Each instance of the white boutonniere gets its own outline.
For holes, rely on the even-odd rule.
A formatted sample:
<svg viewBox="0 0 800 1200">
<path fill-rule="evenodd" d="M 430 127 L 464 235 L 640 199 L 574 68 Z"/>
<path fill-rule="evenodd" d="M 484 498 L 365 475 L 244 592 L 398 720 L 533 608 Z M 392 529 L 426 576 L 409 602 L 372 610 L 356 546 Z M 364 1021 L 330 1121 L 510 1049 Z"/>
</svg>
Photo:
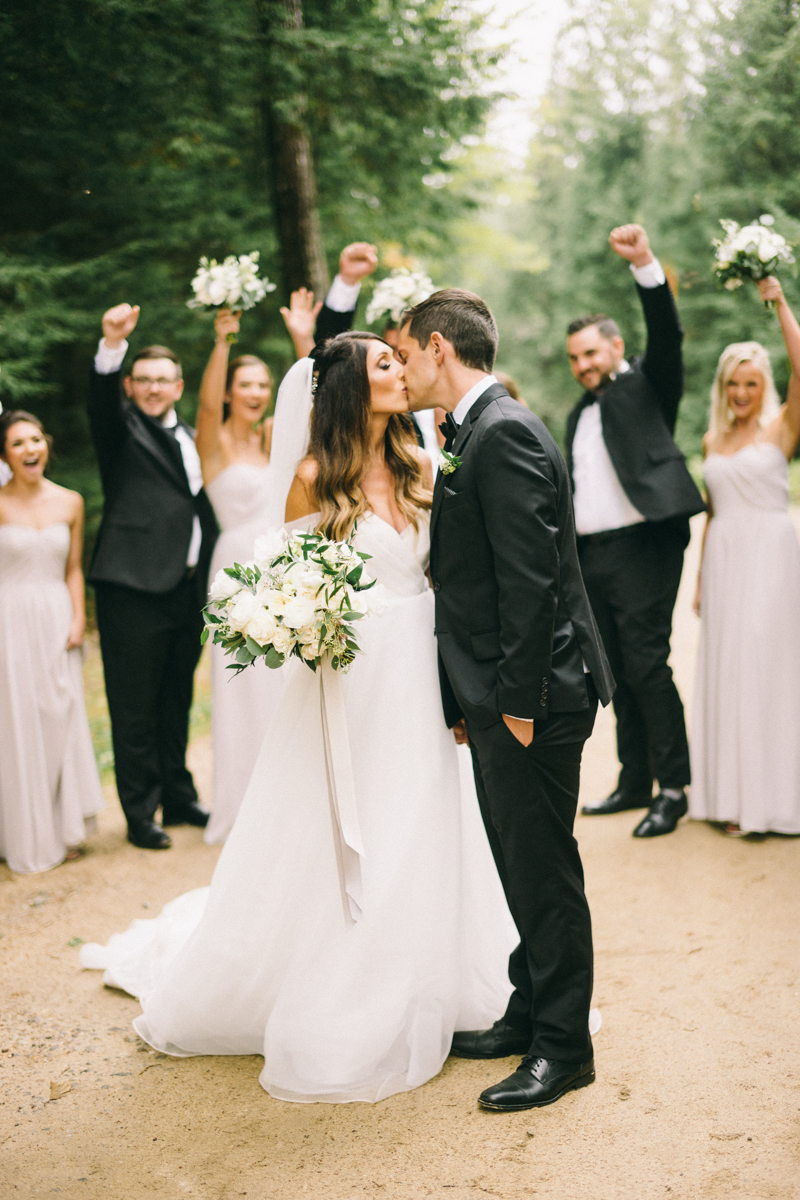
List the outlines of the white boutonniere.
<svg viewBox="0 0 800 1200">
<path fill-rule="evenodd" d="M 440 457 L 439 466 L 443 475 L 449 475 L 455 472 L 462 464 L 462 459 L 442 449 Z"/>
</svg>

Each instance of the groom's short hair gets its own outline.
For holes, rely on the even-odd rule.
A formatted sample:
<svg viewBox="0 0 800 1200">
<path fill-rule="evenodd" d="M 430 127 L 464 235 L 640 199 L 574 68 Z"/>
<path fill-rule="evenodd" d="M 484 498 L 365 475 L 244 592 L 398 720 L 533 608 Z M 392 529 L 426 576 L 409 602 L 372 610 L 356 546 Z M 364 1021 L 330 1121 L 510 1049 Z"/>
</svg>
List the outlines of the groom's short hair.
<svg viewBox="0 0 800 1200">
<path fill-rule="evenodd" d="M 465 366 L 491 373 L 498 345 L 497 327 L 491 311 L 478 295 L 466 290 L 451 288 L 435 292 L 430 297 L 409 309 L 402 315 L 400 328 L 408 324 L 410 336 L 416 339 L 423 350 L 427 347 L 432 333 L 438 332 L 452 344 L 457 358 Z"/>
</svg>

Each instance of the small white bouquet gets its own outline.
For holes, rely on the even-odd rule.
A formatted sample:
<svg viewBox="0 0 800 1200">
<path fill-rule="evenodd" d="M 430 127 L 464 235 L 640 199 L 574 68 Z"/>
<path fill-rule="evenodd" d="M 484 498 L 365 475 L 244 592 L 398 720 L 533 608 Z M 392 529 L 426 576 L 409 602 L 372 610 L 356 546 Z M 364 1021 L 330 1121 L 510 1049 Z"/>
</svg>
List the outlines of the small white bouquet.
<svg viewBox="0 0 800 1200">
<path fill-rule="evenodd" d="M 291 655 L 299 658 L 315 672 L 322 661 L 327 659 L 334 670 L 346 673 L 360 649 L 351 624 L 370 612 L 370 606 L 363 594 L 376 583 L 364 573 L 364 563 L 370 556 L 354 549 L 351 542 L 331 541 L 319 533 L 271 531 L 255 540 L 253 560 L 218 571 L 210 589 L 210 602 L 204 610 L 203 643 L 210 638 L 235 660 L 228 667 L 237 673 L 261 658 L 269 668 L 280 668 Z"/>
<path fill-rule="evenodd" d="M 265 298 L 266 294 L 275 290 L 276 285 L 258 275 L 259 251 L 248 254 L 227 256 L 221 264 L 214 259 L 201 258 L 199 268 L 191 284 L 195 296 L 186 303 L 189 308 L 217 308 L 226 307 L 232 310 L 249 310 Z"/>
<path fill-rule="evenodd" d="M 728 290 L 735 290 L 746 280 L 757 281 L 775 273 L 780 264 L 795 264 L 795 258 L 788 242 L 774 230 L 774 217 L 765 213 L 754 223 L 741 227 L 733 220 L 719 220 L 725 235 L 722 239 L 714 239 L 716 275 Z"/>
<path fill-rule="evenodd" d="M 436 289 L 430 277 L 423 271 L 412 271 L 408 268 L 402 267 L 391 271 L 390 275 L 382 280 L 376 285 L 366 311 L 366 323 L 371 325 L 381 318 L 387 318 L 397 324 L 405 310 L 427 299 Z"/>
</svg>

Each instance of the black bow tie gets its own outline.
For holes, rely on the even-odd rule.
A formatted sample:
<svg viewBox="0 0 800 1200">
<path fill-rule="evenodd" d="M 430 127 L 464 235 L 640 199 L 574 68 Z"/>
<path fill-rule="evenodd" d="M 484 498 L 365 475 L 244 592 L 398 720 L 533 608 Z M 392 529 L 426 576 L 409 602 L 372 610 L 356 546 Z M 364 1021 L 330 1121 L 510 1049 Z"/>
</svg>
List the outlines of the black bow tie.
<svg viewBox="0 0 800 1200">
<path fill-rule="evenodd" d="M 452 413 L 448 411 L 444 422 L 439 425 L 439 429 L 445 438 L 445 444 L 444 449 L 448 452 L 451 450 L 460 426 L 455 420 Z"/>
</svg>

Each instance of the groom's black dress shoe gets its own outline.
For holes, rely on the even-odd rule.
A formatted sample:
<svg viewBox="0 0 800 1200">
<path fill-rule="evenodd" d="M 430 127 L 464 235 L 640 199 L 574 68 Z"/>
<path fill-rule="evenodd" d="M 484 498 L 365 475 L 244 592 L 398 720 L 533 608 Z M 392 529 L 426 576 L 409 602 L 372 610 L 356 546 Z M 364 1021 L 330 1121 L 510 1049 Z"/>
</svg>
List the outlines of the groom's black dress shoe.
<svg viewBox="0 0 800 1200">
<path fill-rule="evenodd" d="M 594 1058 L 583 1064 L 569 1064 L 541 1058 L 534 1055 L 527 1055 L 513 1074 L 498 1084 L 487 1089 L 479 1096 L 479 1104 L 485 1108 L 501 1111 L 518 1111 L 547 1105 L 559 1100 L 567 1091 L 585 1087 L 595 1081 Z"/>
<path fill-rule="evenodd" d="M 628 793 L 617 790 L 601 801 L 584 805 L 581 810 L 582 815 L 605 815 L 640 808 L 649 808 L 652 803 L 652 795 Z"/>
<path fill-rule="evenodd" d="M 188 802 L 178 805 L 164 807 L 162 813 L 162 826 L 190 825 L 203 828 L 207 826 L 211 813 L 197 802 Z"/>
<path fill-rule="evenodd" d="M 680 798 L 674 798 L 659 794 L 653 802 L 649 812 L 639 825 L 633 831 L 633 836 L 639 838 L 654 837 L 673 832 L 680 818 L 686 815 L 688 808 L 688 803 L 685 795 L 682 791 Z"/>
<path fill-rule="evenodd" d="M 130 823 L 128 827 L 128 841 L 141 848 L 158 850 L 170 848 L 172 844 L 171 839 L 161 826 L 149 820 L 143 820 Z"/>
<path fill-rule="evenodd" d="M 456 1032 L 453 1037 L 450 1056 L 477 1059 L 502 1058 L 518 1054 L 525 1054 L 530 1047 L 531 1035 L 524 1035 L 500 1019 L 489 1030 L 479 1031 Z"/>
</svg>

